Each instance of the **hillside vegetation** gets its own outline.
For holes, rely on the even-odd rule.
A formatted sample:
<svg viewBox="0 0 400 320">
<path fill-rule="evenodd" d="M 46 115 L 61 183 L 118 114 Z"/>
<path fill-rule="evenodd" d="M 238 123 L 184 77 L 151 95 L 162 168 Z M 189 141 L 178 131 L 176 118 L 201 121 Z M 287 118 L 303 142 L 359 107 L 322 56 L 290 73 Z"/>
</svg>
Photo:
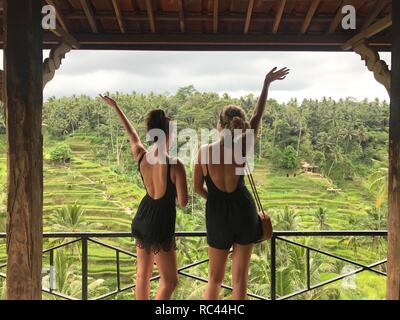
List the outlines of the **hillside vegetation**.
<svg viewBox="0 0 400 320">
<path fill-rule="evenodd" d="M 272 217 L 276 230 L 330 230 L 368 229 L 379 230 L 386 228 L 386 190 L 387 104 L 380 102 L 356 102 L 350 99 L 337 101 L 326 99 L 322 101 L 306 100 L 300 104 L 294 100 L 284 106 L 270 100 L 264 119 L 259 141 L 256 146 L 255 180 L 263 203 Z M 136 165 L 132 160 L 126 138 L 114 115 L 97 100 L 82 96 L 49 100 L 44 109 L 45 157 L 44 186 L 44 231 L 130 231 L 131 222 L 144 191 Z M 183 88 L 174 96 L 159 95 L 117 94 L 116 98 L 143 135 L 144 116 L 152 107 L 163 107 L 178 123 L 178 128 L 210 129 L 214 126 L 221 106 L 232 103 L 241 104 L 249 116 L 257 98 L 252 95 L 239 99 L 198 92 L 191 87 Z M 369 272 L 363 272 L 353 277 L 312 291 L 296 298 L 315 299 L 384 299 L 386 278 Z M 385 239 L 319 237 L 314 239 L 298 238 L 293 240 L 366 264 L 385 258 L 386 244 Z M 305 249 L 278 242 L 277 294 L 281 296 L 305 288 Z M 94 297 L 116 288 L 115 252 L 93 243 L 89 245 L 90 296 Z M 56 261 L 59 276 L 56 282 L 57 290 L 79 298 L 80 291 L 79 244 L 58 251 Z M 264 243 L 256 246 L 252 259 L 249 283 L 249 292 L 269 297 L 269 245 Z M 178 211 L 176 230 L 181 231 L 204 231 L 204 202 L 193 194 L 191 187 L 192 165 L 186 164 L 190 189 L 190 200 L 187 209 Z M 320 254 L 311 254 L 312 284 L 323 281 L 355 269 L 355 267 Z M 178 239 L 178 259 L 181 266 L 207 257 L 207 246 L 204 238 Z M 4 134 L 0 138 L 0 232 L 5 230 L 6 154 Z M 205 283 L 182 277 L 175 295 L 176 299 L 201 299 Z M 135 260 L 121 253 L 121 267 L 122 287 L 134 283 Z M 107 243 L 134 252 L 133 238 L 101 240 Z M 302 174 L 299 160 L 305 160 L 319 167 L 318 174 Z M 202 278 L 207 278 L 207 264 L 203 264 L 187 271 Z M 5 262 L 5 241 L 0 241 L 0 263 Z M 45 248 L 61 243 L 64 239 L 46 240 Z M 113 298 L 133 299 L 132 293 L 128 291 Z M 182 148 L 186 143 L 179 140 L 174 148 Z M 44 265 L 48 266 L 48 253 L 44 258 Z M 229 298 L 229 290 L 224 290 L 224 297 Z M 226 283 L 231 283 L 227 272 Z M 0 125 L 0 133 L 5 131 Z"/>
</svg>

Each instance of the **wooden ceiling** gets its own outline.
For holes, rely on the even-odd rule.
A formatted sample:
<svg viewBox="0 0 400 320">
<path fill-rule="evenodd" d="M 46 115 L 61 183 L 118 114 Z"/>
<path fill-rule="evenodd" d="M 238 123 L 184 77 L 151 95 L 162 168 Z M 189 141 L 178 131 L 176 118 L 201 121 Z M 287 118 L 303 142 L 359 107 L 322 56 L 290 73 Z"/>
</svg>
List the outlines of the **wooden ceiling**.
<svg viewBox="0 0 400 320">
<path fill-rule="evenodd" d="M 58 40 L 56 35 L 60 36 L 63 32 L 72 36 L 79 42 L 82 49 L 122 49 L 209 50 L 317 50 L 340 51 L 346 42 L 361 31 L 391 15 L 391 0 L 43 0 L 44 4 L 54 5 L 58 11 L 57 19 L 61 32 L 45 33 L 45 46 L 50 47 Z M 341 7 L 347 4 L 353 4 L 357 10 L 357 30 L 343 30 L 341 26 Z M 390 26 L 386 25 L 371 35 L 370 45 L 382 50 L 390 50 Z"/>
</svg>

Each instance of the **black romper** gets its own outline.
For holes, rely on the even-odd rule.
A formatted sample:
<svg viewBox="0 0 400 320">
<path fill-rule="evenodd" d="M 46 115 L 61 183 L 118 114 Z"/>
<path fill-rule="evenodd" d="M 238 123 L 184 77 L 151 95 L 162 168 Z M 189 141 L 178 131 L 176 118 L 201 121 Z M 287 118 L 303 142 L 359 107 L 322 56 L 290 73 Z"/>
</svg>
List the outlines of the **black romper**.
<svg viewBox="0 0 400 320">
<path fill-rule="evenodd" d="M 208 169 L 208 164 L 206 164 L 207 172 L 205 179 L 208 191 L 206 206 L 206 217 L 207 239 L 209 246 L 218 249 L 225 250 L 229 250 L 234 243 L 245 245 L 257 242 L 262 237 L 262 228 L 261 223 L 253 197 L 245 185 L 243 175 L 241 175 L 236 189 L 232 192 L 225 192 L 220 190 L 213 182 Z"/>
<path fill-rule="evenodd" d="M 132 222 L 132 234 L 136 241 L 137 246 L 147 251 L 156 254 L 161 250 L 166 251 L 175 250 L 175 231 L 176 209 L 176 188 L 170 177 L 171 168 L 168 157 L 167 159 L 167 185 L 165 195 L 158 199 L 153 199 L 146 190 L 146 194 L 139 205 L 137 212 Z M 139 172 L 142 178 L 143 183 L 144 185 L 144 180 L 140 170 L 140 164 L 145 154 L 144 152 L 138 163 Z"/>
</svg>

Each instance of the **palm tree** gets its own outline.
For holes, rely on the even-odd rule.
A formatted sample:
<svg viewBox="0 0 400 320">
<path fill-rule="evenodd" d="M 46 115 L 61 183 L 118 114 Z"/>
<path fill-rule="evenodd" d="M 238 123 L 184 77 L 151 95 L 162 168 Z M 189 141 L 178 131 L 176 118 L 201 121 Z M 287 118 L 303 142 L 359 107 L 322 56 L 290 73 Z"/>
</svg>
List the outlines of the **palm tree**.
<svg viewBox="0 0 400 320">
<path fill-rule="evenodd" d="M 314 220 L 318 226 L 320 230 L 329 229 L 330 227 L 330 226 L 327 222 L 327 209 L 322 207 L 319 207 L 317 211 L 314 212 Z"/>
<path fill-rule="evenodd" d="M 345 150 L 348 151 L 351 143 L 352 142 L 356 139 L 357 135 L 357 133 L 355 130 L 353 125 L 351 124 L 346 126 L 341 130 L 340 136 L 341 134 L 341 137 L 345 143 Z"/>
<path fill-rule="evenodd" d="M 84 220 L 83 216 L 85 211 L 81 206 L 76 203 L 72 205 L 68 205 L 64 207 L 55 209 L 53 212 L 54 215 L 51 219 L 53 223 L 53 229 L 60 231 L 66 231 L 73 232 L 98 228 L 103 225 L 99 223 L 89 223 Z"/>
<path fill-rule="evenodd" d="M 277 216 L 277 227 L 281 230 L 296 230 L 298 226 L 298 216 L 296 212 L 288 207 L 289 206 L 285 206 L 284 210 L 279 212 Z"/>
<path fill-rule="evenodd" d="M 371 181 L 369 186 L 369 190 L 374 194 L 375 194 L 376 202 L 376 206 L 377 208 L 381 208 L 383 204 L 386 200 L 388 196 L 388 175 L 389 171 L 388 166 L 381 162 L 374 160 L 374 161 L 379 163 L 380 167 L 373 173 L 370 175 L 369 180 Z"/>
<path fill-rule="evenodd" d="M 363 220 L 362 224 L 365 229 L 370 230 L 385 230 L 387 227 L 387 211 L 381 208 L 373 207 L 375 208 L 369 208 L 366 210 L 367 218 Z M 384 246 L 385 240 L 381 237 L 371 237 L 368 242 L 370 246 L 374 251 L 377 251 L 380 256 L 381 250 Z"/>
<path fill-rule="evenodd" d="M 53 289 L 60 293 L 73 297 L 80 298 L 82 290 L 82 283 L 81 276 L 78 274 L 79 270 L 70 255 L 63 250 L 59 249 L 55 251 L 54 266 L 54 287 Z M 108 289 L 104 284 L 104 280 L 100 279 L 94 280 L 89 278 L 88 291 L 88 295 L 91 296 L 102 294 L 108 291 Z M 43 278 L 45 282 L 50 283 L 50 274 Z"/>
<path fill-rule="evenodd" d="M 327 174 L 329 177 L 335 164 L 342 161 L 343 159 L 343 153 L 341 147 L 337 145 L 335 145 L 332 149 L 330 155 L 331 160 L 332 158 L 332 162 L 329 170 Z"/>
<path fill-rule="evenodd" d="M 359 239 L 355 236 L 349 236 L 349 237 L 339 240 L 339 244 L 344 243 L 345 243 L 347 248 L 351 248 L 353 251 L 356 258 L 357 258 L 358 254 L 358 249 L 360 245 L 360 243 Z"/>
</svg>

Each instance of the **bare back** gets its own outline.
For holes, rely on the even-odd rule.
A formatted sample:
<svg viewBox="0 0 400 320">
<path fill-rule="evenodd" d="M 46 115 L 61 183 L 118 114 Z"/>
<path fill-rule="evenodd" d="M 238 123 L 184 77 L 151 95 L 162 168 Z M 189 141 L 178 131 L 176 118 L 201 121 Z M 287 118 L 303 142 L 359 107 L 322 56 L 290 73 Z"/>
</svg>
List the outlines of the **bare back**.
<svg viewBox="0 0 400 320">
<path fill-rule="evenodd" d="M 229 193 L 235 191 L 239 183 L 240 175 L 237 175 L 236 170 L 237 168 L 241 168 L 244 166 L 239 165 L 234 162 L 233 155 L 233 151 L 230 158 L 226 159 L 223 150 L 223 146 L 221 142 L 217 142 L 210 145 L 204 146 L 202 152 L 205 152 L 206 159 L 208 164 L 208 173 L 207 170 L 207 165 L 202 163 L 202 168 L 204 176 L 209 175 L 212 181 L 219 190 Z M 212 153 L 219 150 L 219 158 L 218 153 L 214 154 Z"/>
<path fill-rule="evenodd" d="M 167 182 L 168 164 L 150 164 L 147 160 L 146 155 L 148 154 L 145 153 L 142 160 L 139 165 L 140 165 L 140 171 L 142 175 L 144 182 L 145 187 L 150 197 L 156 200 L 161 198 L 165 195 L 167 187 Z M 175 183 L 173 171 L 174 171 L 174 166 L 171 165 L 171 174 L 170 172 L 172 182 Z"/>
</svg>

